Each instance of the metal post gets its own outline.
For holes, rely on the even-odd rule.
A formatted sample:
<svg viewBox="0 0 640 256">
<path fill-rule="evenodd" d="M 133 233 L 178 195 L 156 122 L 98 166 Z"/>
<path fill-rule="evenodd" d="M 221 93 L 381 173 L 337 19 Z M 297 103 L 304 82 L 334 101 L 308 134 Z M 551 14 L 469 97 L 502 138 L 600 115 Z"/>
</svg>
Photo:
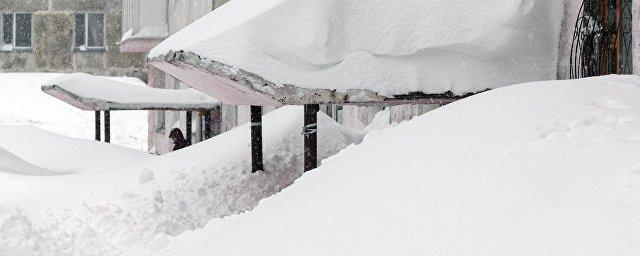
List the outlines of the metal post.
<svg viewBox="0 0 640 256">
<path fill-rule="evenodd" d="M 262 142 L 262 106 L 250 106 L 251 118 L 251 138 L 252 160 L 252 173 L 264 170 Z"/>
<path fill-rule="evenodd" d="M 192 138 L 192 113 L 191 111 L 187 111 L 186 114 L 186 140 L 190 142 L 188 143 L 193 143 Z"/>
<path fill-rule="evenodd" d="M 106 143 L 110 143 L 110 111 L 104 111 L 104 119 L 105 127 L 104 136 L 105 136 L 104 140 Z"/>
<path fill-rule="evenodd" d="M 101 141 L 101 112 L 99 111 L 95 111 L 95 140 L 97 141 Z"/>
<path fill-rule="evenodd" d="M 304 128 L 303 132 L 304 138 L 304 171 L 306 172 L 311 170 L 317 168 L 318 164 L 317 149 L 317 132 L 318 128 L 317 121 L 317 114 L 319 110 L 319 104 L 309 104 L 304 106 Z"/>
<path fill-rule="evenodd" d="M 203 115 L 204 121 L 204 136 L 203 141 L 208 139 L 212 137 L 211 120 L 211 112 L 209 109 L 208 111 L 204 111 Z"/>
</svg>

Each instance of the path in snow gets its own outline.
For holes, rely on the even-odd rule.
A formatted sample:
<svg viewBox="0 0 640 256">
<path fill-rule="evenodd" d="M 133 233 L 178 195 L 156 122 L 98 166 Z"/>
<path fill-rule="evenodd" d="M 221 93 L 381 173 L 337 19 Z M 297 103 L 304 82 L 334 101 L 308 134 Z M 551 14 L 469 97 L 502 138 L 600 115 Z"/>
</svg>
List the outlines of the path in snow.
<svg viewBox="0 0 640 256">
<path fill-rule="evenodd" d="M 239 213 L 253 208 L 262 199 L 274 194 L 295 181 L 301 174 L 303 160 L 301 131 L 303 112 L 302 107 L 289 106 L 269 113 L 263 119 L 265 173 L 250 174 L 250 149 L 249 126 L 245 125 L 206 141 L 185 149 L 128 166 L 105 171 L 62 176 L 39 177 L 21 176 L 0 177 L 0 190 L 6 184 L 37 184 L 30 197 L 35 198 L 39 195 L 46 198 L 48 194 L 55 194 L 55 199 L 64 201 L 50 207 L 44 207 L 46 203 L 33 200 L 21 210 L 12 209 L 24 195 L 14 193 L 13 200 L 0 200 L 0 204 L 5 206 L 5 213 L 0 215 L 0 254 L 15 255 L 23 251 L 37 255 L 148 255 L 167 246 L 171 237 L 192 229 L 202 227 L 211 219 Z M 319 158 L 324 159 L 355 143 L 359 143 L 363 136 L 361 132 L 343 127 L 324 114 L 319 114 Z M 67 191 L 83 191 L 84 195 L 68 195 Z M 64 186 L 78 186 L 70 190 Z M 106 192 L 99 189 L 112 190 Z"/>
</svg>

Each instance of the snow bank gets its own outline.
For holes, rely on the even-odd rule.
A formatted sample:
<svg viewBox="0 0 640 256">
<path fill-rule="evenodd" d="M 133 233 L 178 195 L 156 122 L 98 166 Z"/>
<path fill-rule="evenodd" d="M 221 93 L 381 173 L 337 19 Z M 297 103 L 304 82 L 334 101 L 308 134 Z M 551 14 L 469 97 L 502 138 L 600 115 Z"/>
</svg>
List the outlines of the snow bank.
<svg viewBox="0 0 640 256">
<path fill-rule="evenodd" d="M 116 145 L 88 140 L 76 139 L 56 134 L 31 126 L 0 126 L 0 147 L 9 151 L 28 162 L 59 174 L 69 174 L 81 172 L 91 172 L 102 171 L 128 165 L 135 162 L 142 161 L 154 158 L 153 155 L 140 151 Z"/>
<path fill-rule="evenodd" d="M 209 220 L 242 212 L 253 208 L 262 199 L 274 194 L 290 184 L 301 175 L 303 159 L 301 127 L 303 123 L 303 108 L 291 106 L 278 109 L 263 116 L 265 173 L 250 174 L 250 127 L 245 125 L 188 148 L 133 165 L 104 172 L 73 175 L 66 175 L 67 180 L 55 179 L 40 180 L 23 177 L 5 182 L 0 178 L 0 199 L 7 194 L 1 190 L 5 184 L 36 184 L 42 193 L 55 194 L 54 186 L 61 187 L 75 185 L 85 194 L 80 204 L 71 204 L 73 198 L 67 198 L 67 207 L 37 208 L 38 202 L 22 206 L 30 211 L 10 210 L 0 216 L 0 254 L 14 255 L 24 251 L 38 255 L 148 255 L 167 246 L 172 237 L 193 229 L 203 227 Z M 325 159 L 349 145 L 360 142 L 363 135 L 359 132 L 342 127 L 324 114 L 319 114 L 319 158 Z M 84 186 L 119 188 L 110 193 L 85 190 Z M 0 201 L 0 205 L 11 207 L 21 204 L 5 199 Z M 67 197 L 65 190 L 58 187 L 63 193 L 55 197 Z M 23 194 L 15 193 L 13 197 L 24 198 Z"/>
<path fill-rule="evenodd" d="M 8 173 L 30 175 L 53 175 L 54 173 L 52 172 L 34 165 L 22 159 L 1 147 L 0 148 L 0 173 Z"/>
<path fill-rule="evenodd" d="M 528 83 L 491 91 L 446 106 L 398 126 L 326 160 L 319 168 L 297 180 L 293 185 L 261 203 L 251 212 L 209 222 L 205 229 L 185 234 L 159 255 L 201 256 L 206 255 L 451 255 L 640 255 L 640 221 L 640 101 L 640 78 L 631 76 L 610 76 L 583 80 Z"/>
<path fill-rule="evenodd" d="M 277 84 L 289 84 L 305 88 L 346 90 L 353 89 L 370 89 L 387 97 L 411 92 L 442 93 L 449 91 L 461 94 L 522 82 L 555 79 L 559 36 L 563 12 L 561 0 L 540 1 L 530 0 L 459 0 L 406 0 L 402 1 L 372 0 L 367 1 L 351 0 L 234 0 L 215 10 L 167 39 L 152 50 L 148 57 L 156 58 L 173 51 L 192 52 L 202 57 L 253 73 Z"/>
<path fill-rule="evenodd" d="M 49 80 L 59 77 L 64 74 L 46 73 L 0 73 L 0 121 L 0 125 L 32 125 L 62 135 L 77 138 L 94 140 L 94 113 L 77 109 L 42 92 L 40 87 Z M 111 141 L 115 144 L 146 151 L 147 147 L 147 111 L 128 111 L 126 112 L 111 112 Z M 143 82 L 136 78 L 122 77 L 110 77 L 116 80 L 142 86 L 146 86 Z"/>
</svg>

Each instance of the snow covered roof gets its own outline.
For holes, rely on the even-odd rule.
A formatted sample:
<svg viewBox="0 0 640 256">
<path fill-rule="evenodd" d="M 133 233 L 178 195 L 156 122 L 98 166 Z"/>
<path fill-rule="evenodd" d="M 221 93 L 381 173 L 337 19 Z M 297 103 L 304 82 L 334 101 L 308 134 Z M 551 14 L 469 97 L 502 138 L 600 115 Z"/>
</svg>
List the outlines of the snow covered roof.
<svg viewBox="0 0 640 256">
<path fill-rule="evenodd" d="M 384 101 L 390 99 L 404 99 L 401 95 L 418 95 L 422 98 L 441 94 L 458 96 L 526 81 L 555 79 L 559 36 L 563 12 L 562 1 L 494 0 L 481 1 L 473 0 L 414 0 L 396 1 L 374 0 L 365 1 L 353 0 L 233 0 L 173 35 L 154 48 L 149 55 L 151 62 L 184 63 L 210 73 L 227 78 L 261 93 L 268 95 L 284 104 L 317 103 L 360 103 Z"/>
<path fill-rule="evenodd" d="M 177 90 L 150 88 L 113 80 L 105 77 L 100 77 L 82 73 L 73 73 L 52 79 L 41 87 L 44 92 L 78 108 L 85 110 L 97 111 L 116 110 L 197 110 L 212 109 L 219 106 L 220 102 L 210 96 L 207 95 L 194 89 L 183 89 Z"/>
</svg>

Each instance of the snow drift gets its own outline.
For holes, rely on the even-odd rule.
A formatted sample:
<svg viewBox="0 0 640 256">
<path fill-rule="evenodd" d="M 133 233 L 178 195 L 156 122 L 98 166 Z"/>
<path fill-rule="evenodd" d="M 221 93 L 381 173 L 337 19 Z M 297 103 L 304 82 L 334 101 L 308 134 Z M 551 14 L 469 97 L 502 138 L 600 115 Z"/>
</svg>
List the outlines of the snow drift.
<svg viewBox="0 0 640 256">
<path fill-rule="evenodd" d="M 563 11 L 562 1 L 505 0 L 411 0 L 397 1 L 375 0 L 362 1 L 358 0 L 233 0 L 173 35 L 152 50 L 148 57 L 156 58 L 173 51 L 186 51 L 260 76 L 277 84 L 289 84 L 304 88 L 349 90 L 354 89 L 370 89 L 387 97 L 411 92 L 442 93 L 449 91 L 461 94 L 522 82 L 555 79 L 558 43 Z"/>
<path fill-rule="evenodd" d="M 446 106 L 390 129 L 325 161 L 319 168 L 305 175 L 280 193 L 263 201 L 251 212 L 209 222 L 205 229 L 184 234 L 159 256 L 244 255 L 485 255 L 489 256 L 536 255 L 640 255 L 640 221 L 640 111 L 640 78 L 631 76 L 610 76 L 591 79 L 529 83 L 490 91 Z"/>
<path fill-rule="evenodd" d="M 50 173 L 63 174 L 69 174 L 81 172 L 91 172 L 102 171 L 128 165 L 135 162 L 147 160 L 155 157 L 147 153 L 116 145 L 88 140 L 76 139 L 52 133 L 33 126 L 25 126 L 0 126 L 0 146 L 28 162 L 51 171 Z"/>
<path fill-rule="evenodd" d="M 182 150 L 106 171 L 59 176 L 41 177 L 17 176 L 0 177 L 0 204 L 7 209 L 4 214 L 0 211 L 0 255 L 21 255 L 26 252 L 36 255 L 56 256 L 61 255 L 127 255 L 136 256 L 149 255 L 167 246 L 171 237 L 196 228 L 203 227 L 209 220 L 243 212 L 256 206 L 260 200 L 274 194 L 290 184 L 301 175 L 303 163 L 303 143 L 301 131 L 303 124 L 303 108 L 298 106 L 289 106 L 272 111 L 263 117 L 263 127 L 265 172 L 251 174 L 250 153 L 250 128 L 248 124 Z M 319 159 L 325 159 L 350 145 L 361 141 L 363 135 L 358 131 L 343 127 L 324 114 L 319 113 Z M 49 207 L 50 200 L 59 201 L 54 207 Z M 12 210 L 15 206 L 24 210 Z"/>
<path fill-rule="evenodd" d="M 8 173 L 30 175 L 53 175 L 54 173 L 25 161 L 12 153 L 1 147 L 0 148 L 0 173 Z"/>
</svg>

